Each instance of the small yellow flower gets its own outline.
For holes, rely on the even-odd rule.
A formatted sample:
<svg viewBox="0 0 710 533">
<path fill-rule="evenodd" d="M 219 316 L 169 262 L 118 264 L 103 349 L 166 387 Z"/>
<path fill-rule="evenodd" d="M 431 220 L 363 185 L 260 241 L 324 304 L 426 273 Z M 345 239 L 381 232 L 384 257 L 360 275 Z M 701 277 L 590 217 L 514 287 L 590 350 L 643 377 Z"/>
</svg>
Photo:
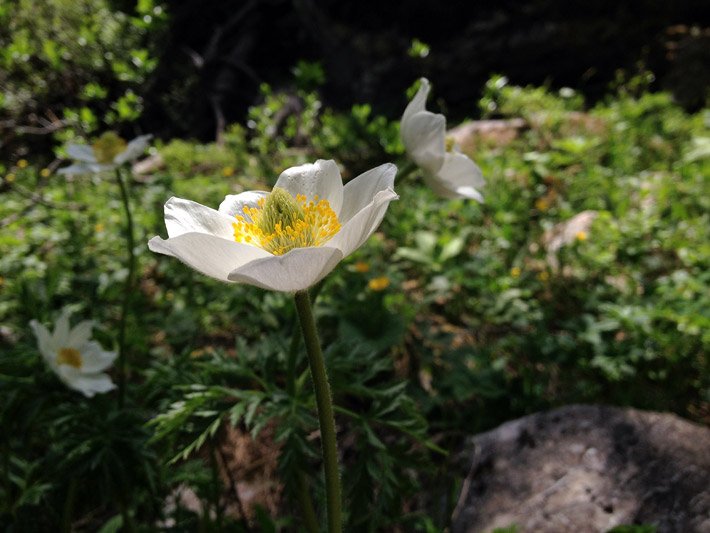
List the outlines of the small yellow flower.
<svg viewBox="0 0 710 533">
<path fill-rule="evenodd" d="M 9 183 L 10 183 L 14 182 L 16 178 L 15 174 L 11 173 L 5 176 L 5 181 Z"/>
<path fill-rule="evenodd" d="M 583 231 L 578 231 L 575 236 L 578 241 L 583 241 L 587 240 L 588 236 L 587 232 Z"/>
<path fill-rule="evenodd" d="M 535 208 L 540 211 L 544 212 L 545 211 L 549 208 L 549 203 L 547 199 L 545 198 L 540 198 L 536 200 L 535 204 Z"/>
<path fill-rule="evenodd" d="M 23 169 L 27 167 L 28 165 L 28 161 L 24 159 L 20 159 L 17 163 L 17 167 L 21 169 Z"/>
<path fill-rule="evenodd" d="M 229 177 L 235 174 L 235 170 L 234 168 L 230 166 L 227 166 L 222 169 L 222 173 L 224 177 Z"/>
<path fill-rule="evenodd" d="M 545 281 L 549 280 L 549 273 L 546 271 L 542 271 L 538 273 L 537 278 L 541 281 L 545 282 Z"/>
<path fill-rule="evenodd" d="M 104 224 L 99 222 L 100 223 L 95 224 L 94 229 L 95 233 L 101 233 L 103 232 L 105 228 Z"/>
<path fill-rule="evenodd" d="M 354 270 L 359 273 L 365 273 L 369 272 L 370 268 L 370 266 L 367 262 L 363 261 L 359 261 L 354 264 Z"/>
<path fill-rule="evenodd" d="M 51 172 L 48 168 L 44 168 L 40 171 L 40 175 L 42 178 L 46 178 L 50 176 Z"/>
<path fill-rule="evenodd" d="M 374 291 L 381 291 L 385 289 L 390 285 L 390 281 L 388 277 L 384 276 L 375 278 L 369 280 L 368 285 L 369 288 Z"/>
<path fill-rule="evenodd" d="M 516 267 L 512 267 L 510 271 L 510 275 L 514 278 L 518 278 L 521 274 L 521 270 L 519 267 L 515 266 Z"/>
</svg>

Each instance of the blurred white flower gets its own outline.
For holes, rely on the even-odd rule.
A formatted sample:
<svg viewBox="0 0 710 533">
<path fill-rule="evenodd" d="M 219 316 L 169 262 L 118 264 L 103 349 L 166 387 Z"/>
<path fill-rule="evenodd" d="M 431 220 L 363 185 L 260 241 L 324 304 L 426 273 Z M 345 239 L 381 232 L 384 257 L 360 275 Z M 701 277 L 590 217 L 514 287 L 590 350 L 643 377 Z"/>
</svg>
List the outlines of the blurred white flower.
<svg viewBox="0 0 710 533">
<path fill-rule="evenodd" d="M 361 246 L 379 225 L 390 202 L 398 197 L 392 189 L 397 168 L 391 164 L 382 165 L 364 173 L 343 186 L 339 169 L 334 161 L 318 160 L 317 162 L 287 169 L 279 177 L 272 192 L 252 191 L 227 196 L 216 210 L 191 201 L 173 197 L 165 205 L 165 221 L 169 238 L 154 237 L 148 244 L 152 251 L 175 257 L 199 272 L 225 282 L 240 282 L 275 291 L 295 292 L 307 289 L 325 277 L 345 257 Z"/>
<path fill-rule="evenodd" d="M 402 140 L 409 157 L 423 170 L 426 183 L 438 194 L 446 198 L 469 198 L 482 202 L 483 198 L 479 190 L 485 183 L 480 169 L 471 159 L 461 152 L 451 143 L 447 143 L 446 134 L 446 120 L 443 115 L 430 112 L 425 109 L 426 100 L 430 90 L 430 85 L 427 79 L 421 78 L 419 90 L 405 110 L 401 120 L 400 131 Z"/>
<path fill-rule="evenodd" d="M 50 333 L 46 327 L 34 320 L 29 323 L 37 339 L 40 352 L 49 366 L 68 387 L 82 393 L 87 397 L 91 397 L 97 393 L 103 393 L 114 389 L 115 385 L 104 371 L 110 367 L 117 356 L 115 352 L 104 351 L 98 342 L 91 340 L 92 321 L 82 321 L 71 329 L 69 323 L 69 311 L 65 309 L 61 314 L 55 325 L 54 333 Z"/>
<path fill-rule="evenodd" d="M 104 132 L 92 145 L 69 144 L 66 149 L 68 155 L 75 163 L 58 171 L 61 174 L 88 174 L 111 170 L 127 162 L 133 161 L 142 155 L 148 146 L 152 135 L 143 135 L 135 138 L 128 143 L 114 132 Z"/>
</svg>

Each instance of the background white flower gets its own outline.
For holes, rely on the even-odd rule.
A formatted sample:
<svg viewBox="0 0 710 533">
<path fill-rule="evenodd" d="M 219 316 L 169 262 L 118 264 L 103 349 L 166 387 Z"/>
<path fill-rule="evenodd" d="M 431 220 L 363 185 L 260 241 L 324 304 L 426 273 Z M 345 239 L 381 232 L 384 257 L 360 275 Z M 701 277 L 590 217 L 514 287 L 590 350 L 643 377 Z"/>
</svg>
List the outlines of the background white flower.
<svg viewBox="0 0 710 533">
<path fill-rule="evenodd" d="M 115 385 L 107 374 L 102 372 L 111 366 L 116 357 L 117 353 L 103 350 L 98 342 L 91 340 L 92 321 L 82 321 L 71 329 L 69 323 L 69 311 L 65 309 L 61 314 L 55 325 L 54 333 L 50 333 L 46 327 L 34 320 L 29 323 L 38 341 L 38 347 L 43 357 L 49 366 L 68 387 L 82 393 L 88 397 L 114 389 Z"/>
<path fill-rule="evenodd" d="M 152 135 L 143 135 L 135 138 L 128 143 L 113 132 L 106 132 L 91 145 L 69 144 L 66 149 L 68 156 L 76 162 L 71 166 L 60 169 L 57 173 L 64 174 L 83 174 L 96 173 L 113 169 L 127 162 L 135 160 L 143 154 L 148 146 Z"/>
<path fill-rule="evenodd" d="M 173 197 L 165 205 L 165 221 L 169 238 L 154 237 L 148 244 L 152 251 L 175 257 L 202 273 L 224 282 L 241 282 L 276 291 L 293 292 L 304 290 L 321 280 L 342 260 L 363 244 L 379 225 L 390 202 L 398 197 L 392 189 L 397 168 L 391 164 L 382 165 L 364 173 L 343 186 L 341 175 L 335 161 L 319 160 L 315 163 L 289 168 L 280 175 L 272 192 L 252 191 L 227 196 L 216 210 L 191 201 Z"/>
<path fill-rule="evenodd" d="M 430 89 L 429 81 L 423 77 L 420 81 L 420 88 L 405 110 L 401 120 L 400 132 L 403 143 L 410 158 L 423 170 L 426 183 L 438 194 L 446 198 L 468 198 L 483 202 L 483 197 L 479 191 L 485 184 L 480 168 L 468 157 L 452 145 L 447 147 L 446 134 L 446 118 L 441 114 L 435 114 L 425 109 L 426 102 Z"/>
</svg>

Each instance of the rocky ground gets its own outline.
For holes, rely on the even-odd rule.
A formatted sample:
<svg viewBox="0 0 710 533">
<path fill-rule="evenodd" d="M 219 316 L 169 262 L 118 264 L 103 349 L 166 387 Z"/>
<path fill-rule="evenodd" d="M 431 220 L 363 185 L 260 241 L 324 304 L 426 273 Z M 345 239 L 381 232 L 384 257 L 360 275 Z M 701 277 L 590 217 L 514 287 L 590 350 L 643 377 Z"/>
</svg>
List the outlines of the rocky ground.
<svg viewBox="0 0 710 533">
<path fill-rule="evenodd" d="M 504 424 L 494 430 L 471 438 L 462 459 L 468 472 L 453 519 L 452 533 L 475 533 L 516 526 L 515 532 L 606 532 L 619 525 L 652 525 L 658 533 L 710 533 L 710 429 L 691 423 L 671 414 L 601 406 L 575 405 L 535 414 Z"/>
</svg>

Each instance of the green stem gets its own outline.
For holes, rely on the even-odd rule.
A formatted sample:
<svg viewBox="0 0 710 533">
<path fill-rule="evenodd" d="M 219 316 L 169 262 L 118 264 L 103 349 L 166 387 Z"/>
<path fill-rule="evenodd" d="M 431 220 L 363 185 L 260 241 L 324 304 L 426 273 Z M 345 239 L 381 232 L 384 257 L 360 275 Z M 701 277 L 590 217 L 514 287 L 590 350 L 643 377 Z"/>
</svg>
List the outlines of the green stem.
<svg viewBox="0 0 710 533">
<path fill-rule="evenodd" d="M 297 480 L 296 495 L 300 505 L 305 528 L 310 533 L 318 533 L 320 529 L 313 505 L 308 484 L 308 480 L 302 470 L 297 470 Z"/>
<path fill-rule="evenodd" d="M 121 514 L 123 518 L 123 529 L 129 533 L 133 533 L 137 530 L 128 506 L 122 498 L 121 502 L 120 507 Z"/>
<path fill-rule="evenodd" d="M 135 245 L 133 220 L 130 205 L 128 191 L 123 179 L 120 168 L 116 168 L 116 173 L 117 181 L 119 186 L 126 219 L 126 243 L 128 254 L 128 272 L 124 284 L 124 289 L 119 327 L 118 343 L 119 347 L 118 364 L 118 374 L 119 406 L 123 406 L 125 398 L 126 377 L 127 369 L 125 338 L 126 328 L 126 323 L 134 281 L 133 281 L 135 270 L 135 255 L 134 251 Z"/>
<path fill-rule="evenodd" d="M 395 180 L 396 181 L 401 181 L 408 176 L 418 169 L 418 165 L 409 159 L 407 159 L 404 164 L 399 167 Z"/>
<path fill-rule="evenodd" d="M 320 429 L 325 478 L 328 529 L 329 533 L 340 533 L 342 529 L 341 508 L 341 492 L 336 435 L 331 393 L 312 309 L 309 295 L 307 291 L 300 291 L 295 294 L 295 302 L 306 346 L 316 399 Z"/>
<path fill-rule="evenodd" d="M 69 483 L 63 513 L 61 533 L 70 533 L 72 529 L 73 512 L 77 487 L 77 482 L 76 478 L 72 478 Z"/>
</svg>

